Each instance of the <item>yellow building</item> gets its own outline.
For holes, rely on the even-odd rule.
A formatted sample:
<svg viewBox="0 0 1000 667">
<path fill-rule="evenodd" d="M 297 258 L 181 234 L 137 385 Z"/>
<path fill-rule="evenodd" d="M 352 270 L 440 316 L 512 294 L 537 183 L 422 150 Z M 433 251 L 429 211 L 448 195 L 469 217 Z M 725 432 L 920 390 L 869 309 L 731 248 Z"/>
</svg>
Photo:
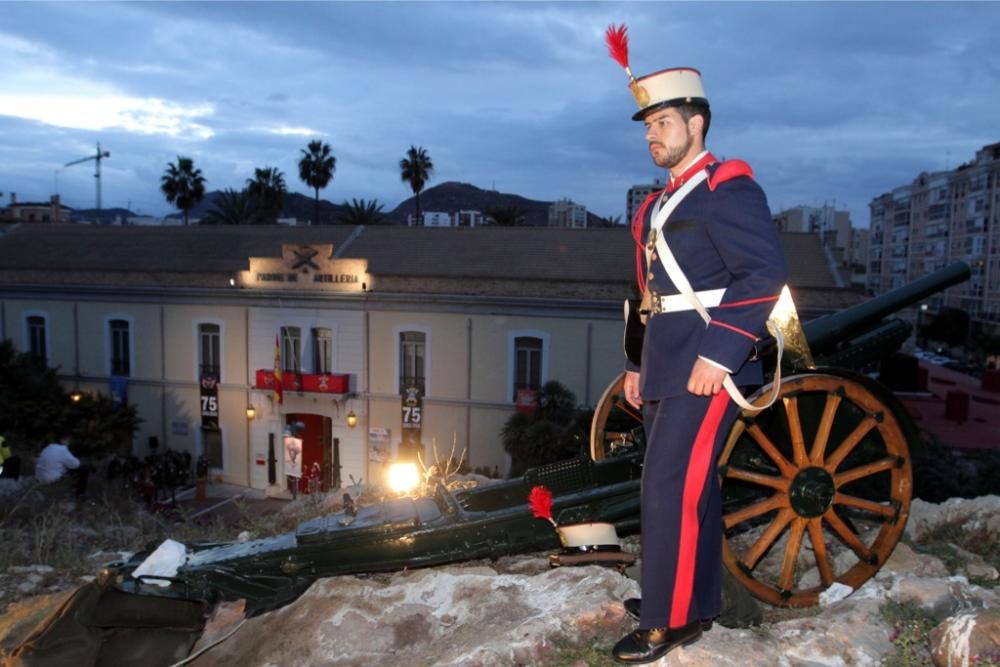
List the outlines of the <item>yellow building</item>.
<svg viewBox="0 0 1000 667">
<path fill-rule="evenodd" d="M 385 455 L 395 455 L 402 439 L 403 394 L 409 385 L 419 388 L 422 413 L 415 437 L 447 456 L 455 439 L 473 467 L 506 468 L 498 432 L 514 408 L 517 391 L 555 378 L 575 392 L 581 405 L 592 405 L 620 369 L 621 299 L 630 292 L 630 239 L 622 229 L 571 234 L 559 229 L 350 227 L 166 227 L 162 228 L 19 225 L 0 237 L 0 335 L 56 366 L 67 387 L 108 393 L 113 382 L 123 385 L 143 420 L 132 450 L 145 456 L 152 437 L 162 446 L 210 456 L 215 474 L 229 482 L 279 492 L 285 487 L 282 435 L 288 425 L 301 422 L 306 472 L 317 462 L 326 479 L 380 481 Z M 277 346 L 285 382 L 329 382 L 329 386 L 285 388 L 280 405 L 268 384 Z M 202 406 L 213 394 L 202 389 L 202 378 L 214 375 L 218 430 Z"/>
<path fill-rule="evenodd" d="M 283 456 L 283 433 L 294 424 L 301 429 L 303 475 L 317 467 L 323 483 L 382 482 L 384 466 L 410 438 L 447 456 L 455 440 L 473 467 L 507 468 L 499 433 L 519 397 L 552 379 L 573 390 L 581 406 L 593 406 L 622 368 L 622 300 L 634 290 L 633 243 L 626 229 L 565 230 L 554 228 L 287 227 L 265 226 L 122 227 L 70 225 L 17 225 L 0 234 L 0 335 L 58 368 L 66 387 L 95 392 L 125 391 L 144 421 L 131 448 L 136 455 L 147 455 L 152 437 L 161 446 L 209 457 L 214 474 L 228 482 L 283 494 L 293 464 Z M 817 238 L 790 234 L 792 266 L 817 266 L 808 253 L 822 253 Z M 797 287 L 800 309 L 808 314 L 810 300 L 836 308 L 827 283 L 810 295 L 808 279 Z M 283 378 L 280 404 L 274 390 L 276 365 Z"/>
</svg>

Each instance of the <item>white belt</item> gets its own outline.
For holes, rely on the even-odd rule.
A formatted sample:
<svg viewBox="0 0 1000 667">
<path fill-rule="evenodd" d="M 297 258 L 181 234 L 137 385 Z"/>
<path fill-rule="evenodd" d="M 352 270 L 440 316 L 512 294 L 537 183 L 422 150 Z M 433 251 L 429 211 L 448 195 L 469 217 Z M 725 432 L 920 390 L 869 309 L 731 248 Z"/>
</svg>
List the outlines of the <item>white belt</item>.
<svg viewBox="0 0 1000 667">
<path fill-rule="evenodd" d="M 674 294 L 665 296 L 654 296 L 651 306 L 651 314 L 656 314 L 685 311 L 694 309 L 689 300 L 682 294 Z M 720 289 L 706 290 L 695 292 L 700 302 L 707 308 L 719 306 L 727 288 L 718 288 Z"/>
</svg>

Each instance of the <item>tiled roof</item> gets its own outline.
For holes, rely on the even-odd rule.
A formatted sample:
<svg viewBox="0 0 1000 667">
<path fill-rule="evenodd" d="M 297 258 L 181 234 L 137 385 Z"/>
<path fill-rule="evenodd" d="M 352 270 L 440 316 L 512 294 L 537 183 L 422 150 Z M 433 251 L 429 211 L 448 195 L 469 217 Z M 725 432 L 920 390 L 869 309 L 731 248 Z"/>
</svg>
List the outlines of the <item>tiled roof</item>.
<svg viewBox="0 0 1000 667">
<path fill-rule="evenodd" d="M 190 273 L 189 286 L 197 286 L 201 276 L 226 275 L 249 268 L 248 257 L 279 257 L 282 244 L 332 244 L 339 257 L 368 259 L 369 271 L 375 276 L 575 283 L 617 284 L 628 290 L 634 280 L 633 242 L 626 227 L 577 230 L 519 227 L 433 228 L 389 226 L 243 226 L 97 226 L 73 224 L 19 225 L 0 237 L 0 283 L 80 283 L 80 275 L 103 273 L 101 284 L 122 284 L 177 285 L 182 276 Z M 792 287 L 827 288 L 834 284 L 815 235 L 786 233 L 781 235 L 790 266 Z"/>
</svg>

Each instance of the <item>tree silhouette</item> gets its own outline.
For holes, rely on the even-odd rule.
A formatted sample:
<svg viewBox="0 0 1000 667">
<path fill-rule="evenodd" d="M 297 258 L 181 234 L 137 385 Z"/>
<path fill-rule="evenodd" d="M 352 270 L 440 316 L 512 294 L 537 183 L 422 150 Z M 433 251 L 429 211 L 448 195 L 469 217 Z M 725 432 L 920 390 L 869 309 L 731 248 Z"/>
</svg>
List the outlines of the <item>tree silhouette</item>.
<svg viewBox="0 0 1000 667">
<path fill-rule="evenodd" d="M 319 190 L 325 188 L 332 179 L 336 168 L 336 160 L 329 145 L 319 140 L 309 141 L 308 150 L 301 150 L 302 156 L 298 163 L 300 179 L 315 191 L 315 210 L 313 224 L 319 224 Z"/>
<path fill-rule="evenodd" d="M 168 201 L 183 212 L 184 224 L 189 225 L 188 213 L 205 195 L 205 180 L 200 169 L 195 169 L 191 158 L 178 156 L 176 164 L 168 163 L 167 168 L 161 179 L 161 190 Z"/>
<path fill-rule="evenodd" d="M 492 219 L 496 225 L 503 226 L 519 226 L 525 224 L 525 214 L 523 210 L 515 206 L 502 206 L 492 208 L 486 211 L 487 217 Z"/>
<path fill-rule="evenodd" d="M 501 439 L 504 449 L 511 457 L 511 476 L 518 476 L 529 468 L 578 456 L 586 447 L 589 441 L 589 430 L 593 412 L 576 408 L 576 395 L 557 381 L 548 381 L 538 391 L 536 412 L 532 415 L 516 413 L 508 418 L 501 430 Z"/>
<path fill-rule="evenodd" d="M 420 193 L 429 179 L 434 167 L 432 161 L 424 148 L 411 145 L 405 156 L 400 162 L 401 180 L 409 184 L 416 197 L 416 225 L 423 225 L 420 200 Z"/>
<path fill-rule="evenodd" d="M 259 200 L 251 194 L 248 189 L 238 191 L 233 189 L 226 189 L 220 193 L 213 203 L 214 207 L 202 220 L 202 224 L 240 225 L 253 224 L 263 221 L 259 207 Z"/>
<path fill-rule="evenodd" d="M 266 167 L 262 168 L 255 168 L 254 179 L 247 179 L 247 192 L 255 200 L 258 218 L 260 222 L 275 223 L 280 215 L 282 210 L 284 197 L 287 191 L 283 173 L 276 168 Z"/>
<path fill-rule="evenodd" d="M 352 225 L 373 225 L 378 223 L 385 217 L 382 213 L 383 205 L 378 203 L 375 199 L 371 200 L 357 199 L 352 199 L 349 204 L 346 200 L 343 204 L 344 209 L 339 218 L 339 222 Z"/>
</svg>

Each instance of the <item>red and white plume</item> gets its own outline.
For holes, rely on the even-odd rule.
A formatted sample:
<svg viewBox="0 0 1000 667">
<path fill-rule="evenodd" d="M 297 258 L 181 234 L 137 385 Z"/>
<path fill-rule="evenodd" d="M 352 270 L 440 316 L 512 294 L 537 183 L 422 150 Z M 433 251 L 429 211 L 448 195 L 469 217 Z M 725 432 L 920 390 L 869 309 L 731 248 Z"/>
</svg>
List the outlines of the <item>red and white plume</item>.
<svg viewBox="0 0 1000 667">
<path fill-rule="evenodd" d="M 528 500 L 533 516 L 548 520 L 554 527 L 558 527 L 552 516 L 553 499 L 552 494 L 548 489 L 543 486 L 535 486 L 529 494 Z"/>
<path fill-rule="evenodd" d="M 612 58 L 623 68 L 629 77 L 630 81 L 634 82 L 635 78 L 630 70 L 629 61 L 629 40 L 627 32 L 627 28 L 624 24 L 617 26 L 613 24 L 608 27 L 605 35 L 609 53 Z"/>
</svg>

